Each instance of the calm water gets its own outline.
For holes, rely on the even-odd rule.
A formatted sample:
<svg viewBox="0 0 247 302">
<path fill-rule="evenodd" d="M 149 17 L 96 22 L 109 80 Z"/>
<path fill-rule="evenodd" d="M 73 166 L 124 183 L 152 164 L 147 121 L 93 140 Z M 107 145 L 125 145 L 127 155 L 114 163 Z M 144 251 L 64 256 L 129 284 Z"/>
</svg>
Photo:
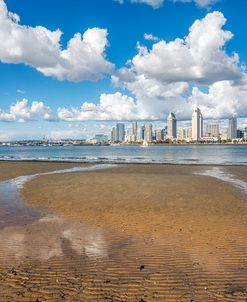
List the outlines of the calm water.
<svg viewBox="0 0 247 302">
<path fill-rule="evenodd" d="M 139 146 L 130 146 L 125 145 L 121 146 L 80 146 L 48 147 L 16 147 L 0 146 L 0 160 L 49 160 L 83 162 L 92 162 L 135 163 L 166 163 L 175 164 L 179 163 L 188 164 L 215 164 L 226 165 L 230 164 L 247 165 L 247 145 L 180 145 L 150 146 L 147 148 L 142 148 Z"/>
</svg>

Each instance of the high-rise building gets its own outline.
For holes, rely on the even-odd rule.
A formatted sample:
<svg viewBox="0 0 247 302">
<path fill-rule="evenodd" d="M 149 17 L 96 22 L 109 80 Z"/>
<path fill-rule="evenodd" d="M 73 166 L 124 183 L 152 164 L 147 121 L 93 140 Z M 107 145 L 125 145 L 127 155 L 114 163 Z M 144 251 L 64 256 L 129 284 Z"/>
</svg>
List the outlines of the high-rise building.
<svg viewBox="0 0 247 302">
<path fill-rule="evenodd" d="M 140 128 L 140 140 L 142 140 L 142 142 L 145 138 L 145 125 L 142 125 Z"/>
<path fill-rule="evenodd" d="M 166 127 L 162 129 L 164 137 L 164 139 L 167 135 L 167 126 L 164 126 Z"/>
<path fill-rule="evenodd" d="M 182 140 L 186 139 L 190 139 L 191 137 L 191 128 L 179 128 L 178 134 L 178 138 Z"/>
<path fill-rule="evenodd" d="M 232 115 L 229 119 L 228 124 L 228 139 L 231 140 L 237 138 L 237 117 L 236 115 Z"/>
<path fill-rule="evenodd" d="M 245 127 L 244 130 L 244 139 L 247 140 L 247 127 Z"/>
<path fill-rule="evenodd" d="M 151 142 L 153 138 L 152 124 L 145 124 L 145 129 L 144 140 L 148 141 L 146 142 Z"/>
<path fill-rule="evenodd" d="M 137 122 L 132 122 L 132 141 L 135 142 L 137 141 L 137 133 L 138 131 Z"/>
<path fill-rule="evenodd" d="M 155 140 L 158 141 L 163 141 L 164 139 L 164 134 L 163 130 L 157 129 L 159 130 L 155 130 Z"/>
<path fill-rule="evenodd" d="M 116 136 L 116 127 L 113 127 L 111 131 L 111 142 L 116 142 L 117 141 Z"/>
<path fill-rule="evenodd" d="M 237 132 L 237 138 L 240 139 L 244 138 L 244 134 L 243 130 L 238 129 Z"/>
<path fill-rule="evenodd" d="M 209 137 L 214 137 L 218 138 L 219 136 L 219 124 L 207 124 L 206 129 L 206 136 Z"/>
<path fill-rule="evenodd" d="M 125 127 L 124 123 L 118 123 L 116 126 L 116 136 L 117 140 L 115 141 L 123 142 L 125 139 Z"/>
<path fill-rule="evenodd" d="M 167 136 L 170 138 L 176 138 L 177 136 L 177 121 L 174 113 L 171 112 L 168 116 L 167 121 Z"/>
<path fill-rule="evenodd" d="M 193 111 L 192 118 L 192 139 L 193 141 L 197 141 L 201 139 L 203 136 L 203 117 L 201 112 L 199 108 L 197 108 Z"/>
</svg>

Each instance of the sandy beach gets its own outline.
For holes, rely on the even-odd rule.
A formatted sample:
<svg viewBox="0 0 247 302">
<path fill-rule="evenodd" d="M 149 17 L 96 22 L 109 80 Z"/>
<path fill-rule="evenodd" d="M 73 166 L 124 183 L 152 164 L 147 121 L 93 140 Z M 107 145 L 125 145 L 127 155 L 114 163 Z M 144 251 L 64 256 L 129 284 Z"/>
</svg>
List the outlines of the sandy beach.
<svg viewBox="0 0 247 302">
<path fill-rule="evenodd" d="M 229 182 L 201 174 L 211 172 L 234 176 L 242 183 L 247 181 L 247 167 L 177 166 L 155 165 L 124 165 L 103 170 L 40 176 L 27 183 L 22 190 L 23 200 L 26 206 L 35 209 L 42 209 L 42 217 L 30 224 L 8 227 L 1 229 L 0 262 L 0 283 L 1 301 L 170 301 L 247 301 L 247 202 L 247 196 L 245 191 Z M 1 162 L 0 167 L 0 180 L 5 180 L 20 175 L 62 169 L 78 165 L 74 164 L 44 163 L 14 163 Z"/>
</svg>

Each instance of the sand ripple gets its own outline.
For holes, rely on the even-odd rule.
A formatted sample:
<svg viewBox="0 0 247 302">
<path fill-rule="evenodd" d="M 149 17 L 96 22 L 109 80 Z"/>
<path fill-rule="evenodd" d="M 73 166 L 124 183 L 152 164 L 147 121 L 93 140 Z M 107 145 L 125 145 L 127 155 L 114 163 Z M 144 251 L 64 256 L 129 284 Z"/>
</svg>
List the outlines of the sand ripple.
<svg viewBox="0 0 247 302">
<path fill-rule="evenodd" d="M 1 301 L 136 301 L 178 301 L 182 302 L 195 301 L 247 301 L 247 268 L 246 264 L 247 254 L 246 247 L 231 239 L 217 242 L 215 251 L 208 251 L 206 264 L 203 257 L 191 247 L 175 240 L 164 240 L 158 243 L 152 237 L 144 237 L 137 240 L 108 230 L 104 230 L 74 222 L 65 221 L 55 216 L 48 216 L 30 225 L 23 227 L 9 227 L 1 231 L 0 236 L 0 281 Z M 206 242 L 202 239 L 196 244 L 199 249 L 207 249 Z"/>
</svg>

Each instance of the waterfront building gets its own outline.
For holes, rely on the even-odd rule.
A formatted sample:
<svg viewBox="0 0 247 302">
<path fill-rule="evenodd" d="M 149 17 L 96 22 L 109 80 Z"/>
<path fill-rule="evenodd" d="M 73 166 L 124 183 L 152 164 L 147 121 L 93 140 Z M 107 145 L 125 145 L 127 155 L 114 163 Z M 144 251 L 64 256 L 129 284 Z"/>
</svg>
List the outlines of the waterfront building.
<svg viewBox="0 0 247 302">
<path fill-rule="evenodd" d="M 235 115 L 233 115 L 229 118 L 228 123 L 228 139 L 231 140 L 237 138 L 237 116 Z"/>
<path fill-rule="evenodd" d="M 199 108 L 197 108 L 193 111 L 192 118 L 192 139 L 193 141 L 197 141 L 201 139 L 203 136 L 203 117 L 201 112 Z"/>
<path fill-rule="evenodd" d="M 111 142 L 123 142 L 125 139 L 125 124 L 123 123 L 118 123 L 116 126 L 111 129 Z"/>
<path fill-rule="evenodd" d="M 98 144 L 103 144 L 108 143 L 108 136 L 103 134 L 97 134 L 96 136 L 95 134 L 94 141 Z"/>
<path fill-rule="evenodd" d="M 113 127 L 111 131 L 111 142 L 116 142 L 117 141 L 116 136 L 116 127 Z"/>
<path fill-rule="evenodd" d="M 137 137 L 138 129 L 137 122 L 132 122 L 132 136 L 131 140 L 132 142 L 136 142 L 137 141 Z"/>
<path fill-rule="evenodd" d="M 145 141 L 150 142 L 153 140 L 153 137 L 152 124 L 145 124 L 145 130 L 144 139 Z"/>
<path fill-rule="evenodd" d="M 142 142 L 145 138 L 145 125 L 142 125 L 140 128 L 140 139 Z"/>
<path fill-rule="evenodd" d="M 247 127 L 245 127 L 244 130 L 244 139 L 247 140 Z"/>
<path fill-rule="evenodd" d="M 174 113 L 171 112 L 168 116 L 167 121 L 167 136 L 170 138 L 176 138 L 177 136 L 177 121 Z"/>
<path fill-rule="evenodd" d="M 207 124 L 206 129 L 206 137 L 213 137 L 218 138 L 219 136 L 219 124 Z"/>
<path fill-rule="evenodd" d="M 192 128 L 188 128 L 188 139 L 192 139 Z"/>
<path fill-rule="evenodd" d="M 158 141 L 164 141 L 164 134 L 163 130 L 158 130 L 160 129 L 156 130 L 155 131 L 155 140 Z"/>
<path fill-rule="evenodd" d="M 130 129 L 126 129 L 125 131 L 125 135 L 124 142 L 128 143 L 132 142 L 132 130 Z"/>
<path fill-rule="evenodd" d="M 240 139 L 244 138 L 244 132 L 242 130 L 238 129 L 237 132 L 237 138 Z"/>
<path fill-rule="evenodd" d="M 116 141 L 121 142 L 123 142 L 125 139 L 125 124 L 123 123 L 117 123 L 116 128 Z"/>
<path fill-rule="evenodd" d="M 166 125 L 164 129 L 162 129 L 164 137 L 164 139 L 167 135 L 167 127 Z"/>
<path fill-rule="evenodd" d="M 221 133 L 219 135 L 221 141 L 227 141 L 228 137 L 228 131 L 221 131 Z"/>
<path fill-rule="evenodd" d="M 186 127 L 184 128 L 179 128 L 178 134 L 178 138 L 182 140 L 192 139 L 191 138 L 191 128 Z"/>
</svg>

